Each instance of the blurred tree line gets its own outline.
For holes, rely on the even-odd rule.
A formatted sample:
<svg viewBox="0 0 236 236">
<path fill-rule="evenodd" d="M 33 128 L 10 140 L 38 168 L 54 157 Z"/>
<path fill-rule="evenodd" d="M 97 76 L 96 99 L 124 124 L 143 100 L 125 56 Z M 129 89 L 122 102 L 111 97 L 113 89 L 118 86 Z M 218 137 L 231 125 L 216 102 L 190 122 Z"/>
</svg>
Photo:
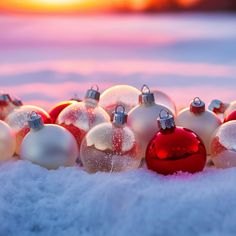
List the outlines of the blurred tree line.
<svg viewBox="0 0 236 236">
<path fill-rule="evenodd" d="M 132 10 L 137 11 L 154 12 L 161 11 L 177 11 L 175 12 L 182 11 L 236 11 L 236 0 L 114 0 L 112 1 L 113 9 L 120 11 L 128 11 Z"/>
</svg>

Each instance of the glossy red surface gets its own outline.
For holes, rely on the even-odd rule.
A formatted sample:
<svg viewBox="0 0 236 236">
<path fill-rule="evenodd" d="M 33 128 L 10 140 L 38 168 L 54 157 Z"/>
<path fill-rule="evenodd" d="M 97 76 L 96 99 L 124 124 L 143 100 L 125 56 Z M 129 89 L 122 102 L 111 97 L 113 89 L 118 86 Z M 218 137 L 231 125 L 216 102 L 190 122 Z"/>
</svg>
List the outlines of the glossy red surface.
<svg viewBox="0 0 236 236">
<path fill-rule="evenodd" d="M 232 112 L 224 119 L 224 123 L 229 121 L 236 120 L 236 110 Z"/>
<path fill-rule="evenodd" d="M 4 107 L 8 106 L 9 103 L 6 101 L 0 101 L 0 107 Z"/>
<path fill-rule="evenodd" d="M 50 118 L 51 116 L 51 121 L 52 123 L 56 123 L 56 121 L 61 111 L 68 106 L 74 103 L 75 101 L 70 100 L 68 101 L 64 101 L 57 104 L 53 107 L 51 109 L 49 112 Z"/>
<path fill-rule="evenodd" d="M 64 124 L 61 124 L 59 125 L 65 128 L 75 137 L 78 147 L 79 151 L 80 150 L 80 146 L 82 141 L 86 134 L 86 132 L 84 130 L 80 129 L 72 124 L 68 125 L 67 125 L 63 123 Z"/>
<path fill-rule="evenodd" d="M 179 171 L 193 173 L 197 172 L 202 171 L 205 165 L 206 161 L 206 150 L 204 145 L 196 134 L 190 130 L 180 127 L 176 127 L 166 132 L 161 131 L 156 134 L 149 144 L 147 148 L 146 155 L 146 160 L 148 168 L 158 173 L 166 175 L 175 173 Z"/>
<path fill-rule="evenodd" d="M 118 153 L 122 152 L 123 135 L 123 129 L 121 128 L 115 128 L 113 131 L 112 141 L 113 145 L 113 150 Z"/>
</svg>

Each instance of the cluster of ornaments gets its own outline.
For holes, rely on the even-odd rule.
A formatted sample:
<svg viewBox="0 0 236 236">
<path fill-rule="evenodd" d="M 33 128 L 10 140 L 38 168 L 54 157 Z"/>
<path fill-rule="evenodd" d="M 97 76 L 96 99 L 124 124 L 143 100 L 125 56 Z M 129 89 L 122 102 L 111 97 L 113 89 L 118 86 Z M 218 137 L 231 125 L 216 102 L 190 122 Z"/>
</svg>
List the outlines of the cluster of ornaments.
<svg viewBox="0 0 236 236">
<path fill-rule="evenodd" d="M 166 175 L 182 172 L 196 173 L 203 170 L 207 162 L 211 161 L 216 167 L 224 168 L 236 166 L 236 102 L 228 104 L 218 100 L 213 100 L 207 109 L 204 102 L 198 97 L 194 98 L 189 107 L 177 112 L 175 104 L 169 96 L 158 90 L 151 91 L 147 85 L 143 85 L 140 90 L 128 85 L 118 85 L 107 89 L 101 95 L 97 86 L 88 89 L 83 100 L 72 99 L 58 103 L 47 112 L 39 107 L 31 105 L 24 105 L 19 99 L 14 99 L 8 94 L 0 94 L 0 162 L 7 161 L 13 156 L 33 163 L 49 169 L 56 169 L 60 167 L 73 166 L 79 163 L 88 173 L 94 173 L 99 171 L 108 172 L 119 172 L 138 168 L 146 163 L 147 168 L 161 174 Z"/>
</svg>

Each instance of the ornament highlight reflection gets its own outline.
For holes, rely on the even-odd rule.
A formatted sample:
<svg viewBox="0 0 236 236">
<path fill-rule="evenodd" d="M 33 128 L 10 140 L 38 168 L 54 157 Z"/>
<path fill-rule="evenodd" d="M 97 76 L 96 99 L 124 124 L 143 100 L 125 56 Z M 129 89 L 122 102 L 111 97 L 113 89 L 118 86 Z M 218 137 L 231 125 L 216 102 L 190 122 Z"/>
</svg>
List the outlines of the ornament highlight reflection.
<svg viewBox="0 0 236 236">
<path fill-rule="evenodd" d="M 211 143 L 211 154 L 212 152 L 211 158 L 215 166 L 221 168 L 235 167 L 236 165 L 236 141 L 235 143 L 236 137 L 236 121 L 230 121 L 220 126 L 215 133 Z"/>
<path fill-rule="evenodd" d="M 76 142 L 74 138 L 71 133 L 64 128 L 60 126 L 52 124 L 44 124 L 41 116 L 36 113 L 32 113 L 28 122 L 29 126 L 31 129 L 29 133 L 25 137 L 22 142 L 20 154 L 21 159 L 30 161 L 35 164 L 39 165 L 48 169 L 56 169 L 62 166 L 71 166 L 75 165 L 76 160 L 78 156 L 78 150 Z"/>
<path fill-rule="evenodd" d="M 179 113 L 176 118 L 176 125 L 179 126 L 187 128 L 195 132 L 202 140 L 206 148 L 208 154 L 210 154 L 210 146 L 211 138 L 215 130 L 220 126 L 222 122 L 221 121 L 217 116 L 216 114 L 211 111 L 205 109 L 205 103 L 201 100 L 199 98 L 195 98 L 191 103 L 189 108 L 186 108 L 179 112 Z"/>
<path fill-rule="evenodd" d="M 206 162 L 206 150 L 204 145 L 199 137 L 192 131 L 188 129 L 180 127 L 176 127 L 175 125 L 173 116 L 167 112 L 165 117 L 160 115 L 158 122 L 160 129 L 150 142 L 147 148 L 146 155 L 146 160 L 148 168 L 158 173 L 166 175 L 173 174 L 180 171 L 183 172 L 195 173 L 203 170 Z"/>
<path fill-rule="evenodd" d="M 81 145 L 80 156 L 84 167 L 86 171 L 92 173 L 100 171 L 107 172 L 113 172 L 124 171 L 137 168 L 139 167 L 141 161 L 141 157 L 139 147 L 134 134 L 132 130 L 126 125 L 127 117 L 127 113 L 124 112 L 124 106 L 122 111 L 118 111 L 119 106 L 118 106 L 113 117 L 113 123 L 109 122 L 98 125 L 93 128 L 88 132 L 83 141 Z"/>
</svg>

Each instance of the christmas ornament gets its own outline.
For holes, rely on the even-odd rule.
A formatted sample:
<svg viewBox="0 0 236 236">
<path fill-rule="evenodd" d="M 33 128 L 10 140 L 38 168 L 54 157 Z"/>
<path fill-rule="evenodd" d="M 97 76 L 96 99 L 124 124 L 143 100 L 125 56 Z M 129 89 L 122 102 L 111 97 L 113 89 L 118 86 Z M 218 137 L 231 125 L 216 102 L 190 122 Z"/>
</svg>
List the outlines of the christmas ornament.
<svg viewBox="0 0 236 236">
<path fill-rule="evenodd" d="M 205 109 L 205 102 L 201 101 L 197 96 L 191 103 L 189 108 L 186 108 L 181 111 L 180 112 L 176 118 L 176 125 L 184 127 L 189 129 L 195 132 L 203 141 L 206 147 L 207 153 L 210 154 L 210 145 L 211 137 L 214 131 L 221 125 L 221 121 L 220 120 L 214 113 L 210 111 Z"/>
<path fill-rule="evenodd" d="M 75 98 L 73 98 L 69 100 L 60 102 L 55 105 L 50 109 L 49 114 L 51 118 L 51 122 L 54 123 L 56 123 L 56 121 L 61 111 L 68 106 L 77 102 L 81 102 L 81 100 L 77 97 L 76 93 L 74 97 Z"/>
<path fill-rule="evenodd" d="M 118 105 L 113 116 L 113 122 L 107 122 L 96 126 L 89 131 L 85 137 L 81 145 L 80 157 L 84 167 L 87 171 L 93 173 L 98 171 L 111 172 L 125 171 L 131 169 L 138 168 L 140 164 L 141 160 L 141 156 L 139 150 L 139 146 L 135 138 L 133 131 L 126 125 L 127 119 L 127 114 L 124 107 Z M 123 111 L 119 111 L 120 106 Z"/>
<path fill-rule="evenodd" d="M 109 121 L 110 117 L 103 108 L 98 105 L 99 97 L 100 99 L 100 94 L 97 86 L 97 90 L 92 88 L 87 91 L 85 98 L 83 102 L 74 103 L 66 107 L 59 115 L 57 120 L 57 124 L 61 125 L 67 129 L 73 134 L 76 139 L 79 149 L 83 138 L 90 129 L 96 125 L 104 122 Z"/>
<path fill-rule="evenodd" d="M 233 111 L 228 115 L 225 117 L 224 122 L 225 123 L 229 121 L 236 120 L 236 110 Z"/>
<path fill-rule="evenodd" d="M 9 94 L 0 94 L 0 120 L 4 120 L 7 115 L 11 110 L 11 98 Z"/>
<path fill-rule="evenodd" d="M 236 101 L 231 102 L 230 104 L 224 103 L 227 108 L 224 113 L 224 117 L 228 116 L 230 114 L 234 111 L 236 110 Z"/>
<path fill-rule="evenodd" d="M 236 121 L 230 121 L 220 126 L 215 133 L 211 143 L 211 158 L 215 166 L 221 168 L 235 167 L 236 165 L 236 144 L 235 140 L 236 134 Z"/>
<path fill-rule="evenodd" d="M 236 120 L 236 110 L 233 111 L 228 115 L 225 117 L 224 122 L 225 123 L 232 120 Z"/>
<path fill-rule="evenodd" d="M 51 116 L 51 121 L 52 123 L 56 123 L 56 121 L 58 117 L 62 110 L 63 110 L 68 106 L 77 102 L 73 100 L 67 100 L 69 101 L 65 101 L 58 103 L 54 106 L 53 106 L 49 112 L 50 118 Z"/>
<path fill-rule="evenodd" d="M 23 139 L 28 132 L 29 132 L 28 121 L 28 114 L 29 114 L 34 111 L 35 112 L 37 112 L 42 118 L 44 123 L 50 123 L 50 117 L 47 112 L 40 108 L 36 106 L 28 105 L 24 105 L 15 109 L 7 116 L 5 120 L 13 130 L 15 132 L 16 136 L 16 154 L 19 155 L 20 147 L 21 144 Z"/>
<path fill-rule="evenodd" d="M 156 104 L 154 98 L 154 94 L 150 92 L 150 90 L 148 86 L 147 85 L 143 85 L 141 89 L 141 94 L 139 94 L 139 105 L 138 105 L 132 109 L 129 113 L 128 120 L 128 124 L 135 133 L 137 137 L 141 144 L 141 153 L 142 157 L 145 157 L 145 154 L 147 146 L 150 141 L 158 130 L 158 126 L 156 125 L 156 121 L 158 117 L 161 110 L 163 109 L 167 109 L 170 114 L 172 112 L 165 107 L 159 104 Z"/>
<path fill-rule="evenodd" d="M 0 121 L 0 164 L 1 162 L 1 161 L 5 161 L 11 158 L 13 155 L 15 151 L 15 148 L 16 142 L 14 133 L 8 124 L 7 125 L 4 121 Z"/>
<path fill-rule="evenodd" d="M 224 103 L 221 101 L 217 99 L 214 99 L 214 101 L 213 99 L 208 107 L 208 109 L 216 114 L 223 114 L 229 105 L 229 104 Z"/>
<path fill-rule="evenodd" d="M 154 98 L 155 98 L 155 102 L 167 108 L 171 111 L 173 115 L 176 115 L 177 111 L 176 106 L 174 102 L 168 95 L 161 91 L 157 90 L 153 90 Z"/>
<path fill-rule="evenodd" d="M 8 94 L 0 94 L 0 120 L 5 120 L 5 119 L 16 107 L 21 106 L 22 106 L 22 102 L 20 100 L 16 99 L 12 99 L 10 95 Z"/>
<path fill-rule="evenodd" d="M 216 99 L 214 101 L 213 99 L 210 105 L 209 104 L 209 109 L 215 113 L 218 114 L 224 114 L 224 118 L 228 121 L 229 120 L 233 120 L 233 119 L 232 115 L 231 118 L 226 118 L 226 117 L 228 117 L 232 112 L 236 111 L 236 101 L 234 101 L 229 104 Z"/>
<path fill-rule="evenodd" d="M 75 162 L 78 155 L 78 150 L 76 142 L 74 138 L 71 133 L 64 128 L 60 126 L 52 124 L 44 125 L 42 117 L 36 113 L 32 112 L 28 121 L 30 131 L 24 138 L 21 147 L 20 155 L 21 159 L 27 160 L 39 165 L 48 169 L 56 169 L 62 166 L 71 166 L 75 165 Z"/>
<path fill-rule="evenodd" d="M 140 91 L 134 87 L 126 85 L 118 85 L 111 87 L 103 92 L 101 95 L 101 98 L 99 103 L 107 112 L 110 116 L 112 121 L 112 114 L 118 104 L 124 106 L 126 111 L 128 112 L 134 107 L 138 104 L 138 103 L 137 99 L 140 93 Z"/>
<path fill-rule="evenodd" d="M 206 150 L 204 145 L 199 137 L 192 131 L 188 129 L 180 127 L 175 126 L 174 118 L 166 111 L 162 110 L 160 114 L 160 118 L 158 120 L 158 125 L 160 129 L 150 142 L 147 148 L 146 155 L 146 160 L 148 168 L 161 174 L 167 175 L 175 173 L 179 171 L 193 173 L 197 172 L 202 171 L 205 165 L 206 161 Z"/>
</svg>

